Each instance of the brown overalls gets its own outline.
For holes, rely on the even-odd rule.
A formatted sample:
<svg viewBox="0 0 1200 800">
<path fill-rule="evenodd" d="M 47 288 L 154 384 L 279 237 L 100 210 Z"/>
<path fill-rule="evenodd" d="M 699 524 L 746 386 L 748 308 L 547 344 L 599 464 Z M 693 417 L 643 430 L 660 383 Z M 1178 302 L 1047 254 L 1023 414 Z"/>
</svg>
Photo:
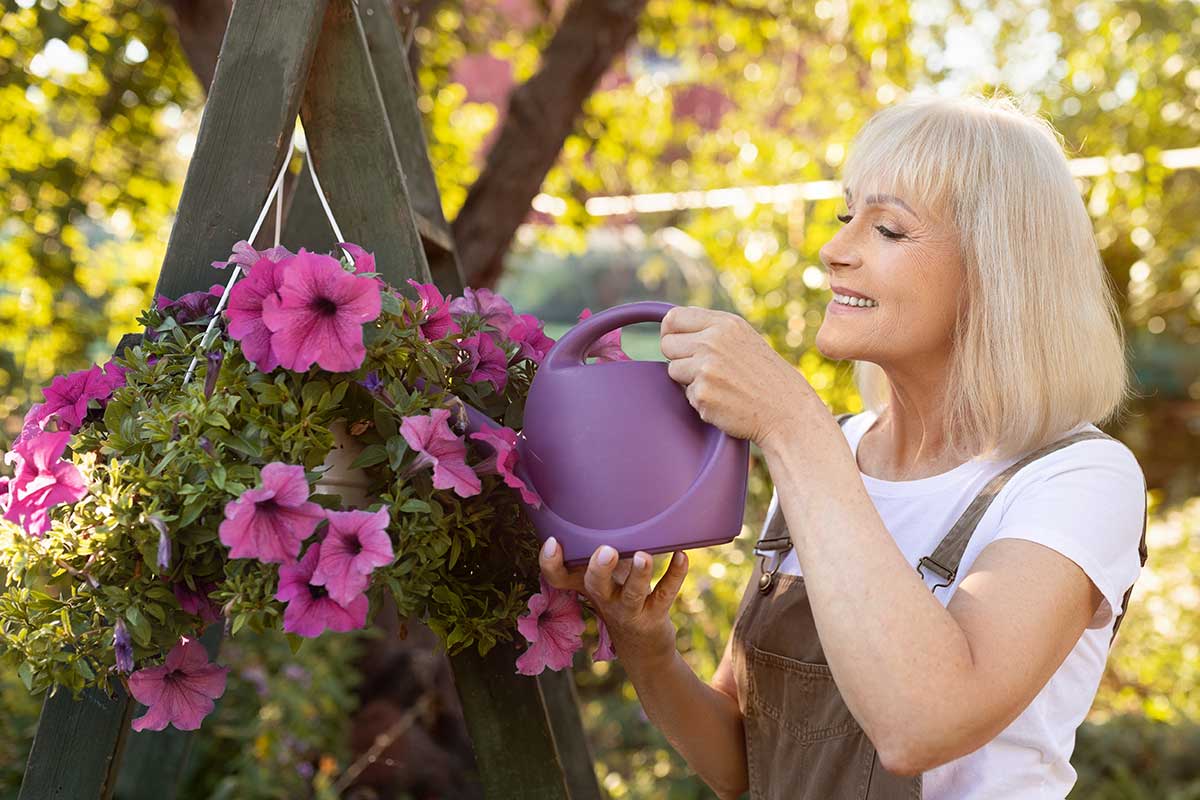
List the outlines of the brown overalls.
<svg viewBox="0 0 1200 800">
<path fill-rule="evenodd" d="M 778 573 L 779 565 L 791 544 L 780 504 L 767 523 L 754 552 L 760 556 L 742 599 L 733 628 L 733 664 L 744 725 L 750 798 L 756 800 L 897 800 L 921 797 L 921 776 L 903 777 L 886 771 L 879 762 L 877 752 L 843 700 L 823 654 L 802 576 Z M 987 483 L 931 555 L 920 559 L 917 570 L 935 573 L 942 581 L 933 590 L 953 585 L 961 558 L 974 529 L 1003 486 L 1020 468 L 1058 449 L 1086 439 L 1112 438 L 1103 433 L 1085 431 L 1067 437 L 1025 456 Z M 1114 638 L 1129 601 L 1131 586 L 1112 629 Z M 1147 557 L 1144 526 L 1138 553 L 1144 566 Z M 776 553 L 775 567 L 764 573 L 766 556 Z M 837 417 L 842 425 L 850 414 Z"/>
</svg>

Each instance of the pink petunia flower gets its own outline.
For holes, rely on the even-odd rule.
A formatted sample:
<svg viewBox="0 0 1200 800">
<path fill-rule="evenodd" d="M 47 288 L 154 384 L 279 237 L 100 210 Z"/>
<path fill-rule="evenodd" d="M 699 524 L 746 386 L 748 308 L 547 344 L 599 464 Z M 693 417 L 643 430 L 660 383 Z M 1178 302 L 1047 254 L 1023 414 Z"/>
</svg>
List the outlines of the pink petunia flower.
<svg viewBox="0 0 1200 800">
<path fill-rule="evenodd" d="M 347 372 L 358 368 L 364 360 L 363 325 L 379 317 L 381 309 L 381 294 L 376 281 L 362 279 L 345 271 L 337 260 L 330 256 L 308 252 L 302 248 L 299 254 L 280 265 L 283 275 L 277 296 L 266 296 L 262 305 L 262 320 L 271 332 L 271 347 L 280 364 L 287 369 L 299 372 L 307 371 L 314 363 L 331 372 Z"/>
<path fill-rule="evenodd" d="M 598 628 L 598 646 L 592 654 L 592 662 L 607 661 L 614 660 L 616 656 L 612 644 L 606 625 L 602 617 L 597 614 L 596 617 Z"/>
<path fill-rule="evenodd" d="M 329 523 L 328 531 L 320 543 L 320 557 L 311 578 L 312 585 L 324 586 L 334 601 L 345 606 L 351 603 L 366 590 L 369 584 L 369 575 L 377 567 L 390 564 L 394 556 L 392 544 L 387 532 L 390 517 L 385 507 L 373 513 L 360 510 L 326 512 Z"/>
<path fill-rule="evenodd" d="M 343 632 L 364 627 L 369 607 L 369 601 L 365 594 L 360 594 L 344 605 L 334 600 L 325 587 L 312 583 L 312 577 L 320 559 L 321 543 L 313 543 L 298 563 L 282 565 L 279 569 L 279 585 L 275 596 L 277 600 L 288 602 L 284 615 L 284 631 L 311 638 L 318 636 L 326 630 Z"/>
<path fill-rule="evenodd" d="M 134 731 L 162 730 L 170 723 L 180 730 L 197 730 L 202 720 L 214 709 L 214 701 L 224 693 L 228 668 L 210 662 L 203 646 L 198 640 L 183 638 L 168 654 L 163 665 L 139 670 L 129 676 L 129 690 L 135 699 L 148 707 L 147 713 L 131 722 Z"/>
<path fill-rule="evenodd" d="M 217 587 L 214 583 L 208 582 L 198 584 L 196 591 L 191 590 L 184 581 L 173 583 L 172 591 L 184 612 L 197 616 L 205 623 L 216 622 L 219 618 L 219 607 L 209 599 L 209 593 Z"/>
<path fill-rule="evenodd" d="M 585 355 L 585 360 L 590 357 L 596 357 L 601 362 L 628 361 L 632 359 L 623 351 L 621 344 L 621 329 L 618 328 L 602 336 L 590 347 Z M 578 318 L 580 322 L 591 317 L 590 309 L 584 308 Z"/>
<path fill-rule="evenodd" d="M 50 412 L 45 403 L 33 403 L 27 412 L 22 425 L 22 429 L 13 443 L 13 448 L 31 439 L 42 432 L 56 418 Z"/>
<path fill-rule="evenodd" d="M 452 317 L 449 304 L 434 284 L 423 284 L 409 278 L 407 282 L 415 288 L 420 299 L 419 307 L 423 314 L 423 320 L 419 326 L 421 337 L 429 341 L 441 339 L 452 333 L 458 333 L 462 330 Z M 405 322 L 410 321 L 405 314 Z"/>
<path fill-rule="evenodd" d="M 493 326 L 503 334 L 507 336 L 508 330 L 516 319 L 513 307 L 505 297 L 486 288 L 476 289 L 467 286 L 463 291 L 463 297 L 453 299 L 449 305 L 451 314 L 457 316 L 469 314 L 478 314 L 484 322 Z"/>
<path fill-rule="evenodd" d="M 410 474 L 431 465 L 433 466 L 433 486 L 440 489 L 452 488 L 459 496 L 466 497 L 478 494 L 482 487 L 477 475 L 465 461 L 467 453 L 465 442 L 451 431 L 448 424 L 450 410 L 443 408 L 433 408 L 429 415 L 403 416 L 400 432 L 410 447 L 419 454 L 408 470 Z"/>
<path fill-rule="evenodd" d="M 359 245 L 348 242 L 339 242 L 339 246 L 350 253 L 353 258 L 354 272 L 359 275 L 377 272 L 375 257 Z M 385 283 L 379 276 L 372 279 L 382 291 L 387 287 Z"/>
<path fill-rule="evenodd" d="M 258 251 L 251 246 L 248 241 L 242 240 L 233 245 L 231 258 L 226 261 L 213 261 L 212 266 L 218 269 L 223 269 L 232 264 L 239 265 L 245 270 L 265 258 L 276 264 L 293 255 L 288 249 L 282 246 L 276 246 L 264 251 Z"/>
<path fill-rule="evenodd" d="M 261 258 L 250 267 L 245 277 L 234 285 L 230 292 L 226 314 L 228 321 L 228 334 L 235 340 L 240 341 L 244 355 L 260 372 L 269 373 L 280 364 L 271 347 L 272 333 L 263 321 L 263 301 L 269 297 L 277 298 L 283 275 L 283 266 L 267 258 Z"/>
<path fill-rule="evenodd" d="M 510 340 L 520 345 L 520 356 L 527 358 L 539 365 L 553 344 L 555 340 L 545 335 L 543 328 L 544 323 L 531 314 L 520 314 L 506 333 Z"/>
<path fill-rule="evenodd" d="M 197 291 L 186 293 L 174 301 L 162 295 L 156 296 L 156 307 L 161 311 L 170 315 L 180 324 L 184 324 L 210 318 L 215 310 L 224 291 L 223 285 L 215 284 L 206 291 Z"/>
<path fill-rule="evenodd" d="M 489 381 L 498 393 L 502 392 L 506 386 L 508 374 L 507 370 L 508 358 L 507 353 L 497 345 L 490 333 L 480 332 L 458 342 L 458 346 L 468 354 L 468 359 L 461 369 L 468 374 L 468 382 Z"/>
<path fill-rule="evenodd" d="M 517 628 L 529 643 L 529 647 L 516 659 L 517 673 L 532 676 L 540 674 L 546 667 L 558 671 L 571 665 L 573 654 L 582 647 L 582 633 L 585 627 L 581 612 L 581 607 L 574 591 L 558 589 L 547 583 L 544 576 L 540 576 L 540 593 L 535 593 L 528 602 L 528 613 L 517 619 Z"/>
<path fill-rule="evenodd" d="M 507 427 L 493 428 L 485 424 L 482 430 L 469 434 L 470 438 L 481 441 L 492 448 L 493 453 L 475 467 L 476 474 L 500 474 L 507 485 L 519 490 L 524 501 L 535 508 L 539 508 L 543 502 L 535 490 L 525 484 L 514 472 L 519 456 L 516 446 L 517 440 L 515 432 Z"/>
<path fill-rule="evenodd" d="M 54 432 L 44 431 L 14 447 L 6 459 L 16 464 L 16 473 L 9 485 L 9 499 L 3 518 L 22 525 L 30 535 L 41 536 L 50 526 L 49 510 L 60 503 L 77 501 L 88 492 L 82 475 L 72 462 L 60 459 L 72 435 L 68 431 Z"/>
<path fill-rule="evenodd" d="M 109 359 L 102 367 L 105 377 L 108 382 L 110 389 L 110 393 L 126 385 L 126 373 L 130 370 L 118 364 L 114 359 Z"/>
<path fill-rule="evenodd" d="M 324 518 L 324 511 L 319 505 L 308 501 L 309 491 L 303 467 L 273 461 L 261 469 L 261 487 L 245 490 L 238 499 L 228 502 L 225 507 L 225 518 L 219 526 L 219 536 L 222 543 L 230 547 L 229 558 L 256 558 L 265 562 L 283 563 L 295 560 L 303 542 Z"/>
<path fill-rule="evenodd" d="M 87 413 L 89 403 L 93 400 L 101 401 L 107 399 L 113 391 L 112 379 L 99 365 L 90 368 L 55 377 L 49 386 L 43 390 L 45 398 L 42 411 L 44 418 L 54 414 L 59 422 L 60 430 L 74 431 L 78 429 Z"/>
</svg>

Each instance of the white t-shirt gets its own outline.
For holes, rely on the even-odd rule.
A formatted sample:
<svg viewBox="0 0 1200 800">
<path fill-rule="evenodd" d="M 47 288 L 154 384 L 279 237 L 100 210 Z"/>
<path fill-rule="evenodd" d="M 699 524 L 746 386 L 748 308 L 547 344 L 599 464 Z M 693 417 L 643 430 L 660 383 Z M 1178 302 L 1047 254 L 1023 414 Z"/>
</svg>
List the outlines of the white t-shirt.
<svg viewBox="0 0 1200 800">
<path fill-rule="evenodd" d="M 1139 545 L 1146 507 L 1142 471 L 1130 449 L 1115 440 L 1097 439 L 1074 443 L 1028 464 L 1009 480 L 978 524 L 963 555 L 955 582 L 934 594 L 945 605 L 983 547 L 997 538 L 1025 539 L 1050 547 L 1078 564 L 1104 595 L 1099 610 L 1070 654 L 1023 713 L 990 742 L 974 752 L 923 774 L 923 800 L 1062 800 L 1077 780 L 1070 762 L 1077 730 L 1092 705 L 1104 670 L 1114 619 L 1120 612 L 1124 593 L 1140 574 Z M 881 518 L 914 571 L 918 560 L 933 550 L 987 481 L 1019 459 L 1000 461 L 969 461 L 947 472 L 912 481 L 887 481 L 859 473 Z M 847 420 L 842 428 L 856 457 L 859 440 L 878 417 L 868 410 Z M 801 574 L 795 551 L 789 550 L 779 569 L 782 573 Z M 926 584 L 932 588 L 942 579 L 926 570 Z M 778 495 L 773 493 L 769 515 L 777 509 Z M 1098 429 L 1092 424 L 1083 424 L 1072 432 Z"/>
</svg>

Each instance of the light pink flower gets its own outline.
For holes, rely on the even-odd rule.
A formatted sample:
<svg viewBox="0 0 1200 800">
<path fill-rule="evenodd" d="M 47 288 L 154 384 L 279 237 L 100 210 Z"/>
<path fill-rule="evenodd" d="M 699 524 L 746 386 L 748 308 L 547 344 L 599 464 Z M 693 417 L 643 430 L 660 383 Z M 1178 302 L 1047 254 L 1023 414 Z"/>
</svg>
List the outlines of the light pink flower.
<svg viewBox="0 0 1200 800">
<path fill-rule="evenodd" d="M 377 567 L 390 564 L 394 556 L 392 544 L 387 532 L 390 519 L 386 507 L 373 513 L 360 510 L 326 512 L 329 523 L 328 531 L 320 543 L 320 556 L 311 578 L 312 585 L 325 586 L 332 600 L 343 605 L 349 605 L 368 588 L 370 572 Z"/>
<path fill-rule="evenodd" d="M 245 239 L 234 244 L 231 258 L 226 261 L 213 261 L 212 266 L 221 270 L 231 264 L 239 265 L 245 270 L 264 258 L 277 263 L 293 255 L 288 249 L 282 246 L 277 246 L 261 252 L 254 249 Z"/>
<path fill-rule="evenodd" d="M 585 628 L 580 605 L 574 591 L 558 589 L 547 583 L 544 576 L 540 576 L 540 593 L 535 593 L 528 602 L 528 613 L 517 619 L 518 630 L 530 644 L 528 648 L 516 659 L 517 673 L 525 675 L 538 675 L 547 667 L 556 671 L 571 666 L 573 654 L 582 647 L 582 633 Z"/>
<path fill-rule="evenodd" d="M 407 282 L 415 288 L 419 297 L 419 308 L 423 313 L 423 320 L 419 325 L 420 335 L 427 340 L 438 340 L 452 333 L 460 333 L 461 329 L 452 317 L 449 304 L 434 284 L 423 284 L 409 278 Z M 411 322 L 405 314 L 405 322 Z"/>
<path fill-rule="evenodd" d="M 556 341 L 545 335 L 543 328 L 544 323 L 531 314 L 520 314 L 509 329 L 507 335 L 510 340 L 520 345 L 520 355 L 540 365 L 542 360 Z"/>
<path fill-rule="evenodd" d="M 14 447 L 6 459 L 16 464 L 16 472 L 9 485 L 9 499 L 3 518 L 22 525 L 30 535 L 41 536 L 50 526 L 49 510 L 62 502 L 76 502 L 88 492 L 82 475 L 72 462 L 60 459 L 72 435 L 68 431 L 54 432 L 44 431 Z"/>
<path fill-rule="evenodd" d="M 308 252 L 302 248 L 299 254 L 280 265 L 283 275 L 277 296 L 268 296 L 263 301 L 261 318 L 271 332 L 271 347 L 280 364 L 290 370 L 302 372 L 307 370 L 315 363 L 329 372 L 344 372 L 357 369 L 364 361 L 363 325 L 379 317 L 382 297 L 376 281 L 362 279 L 345 271 L 337 260 L 330 256 Z"/>
<path fill-rule="evenodd" d="M 471 439 L 482 441 L 492 449 L 493 453 L 475 467 L 477 474 L 500 474 L 507 485 L 519 490 L 524 501 L 535 508 L 539 508 L 542 502 L 535 490 L 525 484 L 514 472 L 519 456 L 516 448 L 517 440 L 515 432 L 507 427 L 495 428 L 485 425 L 482 430 L 469 434 Z"/>
<path fill-rule="evenodd" d="M 219 526 L 219 536 L 222 543 L 230 547 L 229 558 L 256 558 L 265 562 L 283 563 L 295 560 L 302 544 L 324 517 L 324 511 L 319 505 L 308 501 L 309 491 L 303 467 L 273 461 L 261 469 L 261 487 L 245 490 L 238 499 L 228 502 L 225 507 L 225 518 Z"/>
<path fill-rule="evenodd" d="M 433 465 L 433 487 L 441 489 L 452 488 L 459 496 L 466 497 L 478 494 L 482 487 L 477 475 L 465 461 L 467 453 L 465 442 L 451 431 L 448 424 L 450 411 L 444 408 L 433 408 L 429 414 L 403 417 L 400 432 L 410 447 L 419 454 L 407 471 L 411 473 Z"/>
<path fill-rule="evenodd" d="M 623 351 L 621 344 L 621 329 L 618 328 L 602 336 L 590 347 L 585 355 L 585 359 L 595 357 L 601 362 L 628 361 L 632 359 Z M 578 318 L 580 322 L 592 316 L 589 308 L 584 308 Z"/>
<path fill-rule="evenodd" d="M 202 720 L 214 709 L 214 701 L 224 693 L 228 668 L 210 662 L 202 644 L 194 639 L 183 638 L 168 654 L 163 665 L 139 670 L 129 676 L 129 690 L 135 699 L 148 707 L 147 713 L 132 722 L 133 731 L 162 730 L 170 723 L 180 730 L 194 730 L 199 728 Z"/>
<path fill-rule="evenodd" d="M 13 448 L 31 439 L 42 432 L 56 418 L 50 412 L 45 403 L 33 403 L 27 412 L 22 425 L 22 429 L 13 443 Z"/>
<path fill-rule="evenodd" d="M 478 314 L 484 322 L 491 325 L 505 335 L 515 319 L 514 309 L 506 298 L 485 288 L 477 289 L 466 287 L 463 291 L 463 297 L 453 299 L 449 305 L 451 314 L 457 316 L 469 314 Z"/>
<path fill-rule="evenodd" d="M 318 636 L 326 630 L 346 631 L 364 627 L 369 607 L 369 601 L 365 594 L 360 594 L 344 606 L 330 597 L 325 587 L 314 584 L 311 580 L 320 558 L 321 543 L 313 543 L 298 563 L 282 565 L 279 569 L 279 585 L 275 596 L 278 600 L 287 602 L 284 617 L 284 631 L 311 638 Z"/>
<path fill-rule="evenodd" d="M 271 347 L 271 332 L 263 321 L 263 302 L 268 297 L 277 297 L 283 274 L 281 265 L 268 258 L 262 258 L 254 263 L 243 278 L 234 285 L 230 292 L 226 315 L 228 319 L 228 334 L 235 340 L 240 341 L 244 355 L 260 372 L 269 373 L 280 364 Z"/>
<path fill-rule="evenodd" d="M 467 382 L 477 382 L 490 381 L 498 394 L 504 390 L 508 375 L 507 371 L 508 357 L 504 350 L 498 346 L 490 334 L 482 331 L 458 342 L 458 346 L 468 354 L 468 359 L 461 369 L 468 374 Z"/>
<path fill-rule="evenodd" d="M 45 400 L 41 413 L 46 417 L 53 415 L 57 417 L 60 430 L 74 431 L 78 429 L 87 413 L 89 403 L 93 400 L 104 401 L 110 396 L 114 388 L 111 376 L 106 374 L 99 365 L 90 368 L 55 377 L 49 386 L 43 390 Z"/>
</svg>

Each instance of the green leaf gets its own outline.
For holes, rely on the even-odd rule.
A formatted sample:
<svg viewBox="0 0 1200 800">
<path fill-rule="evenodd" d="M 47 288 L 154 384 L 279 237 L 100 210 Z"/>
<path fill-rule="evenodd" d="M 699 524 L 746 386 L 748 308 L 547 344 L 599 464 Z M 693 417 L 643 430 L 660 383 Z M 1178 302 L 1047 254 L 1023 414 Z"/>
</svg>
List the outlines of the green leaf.
<svg viewBox="0 0 1200 800">
<path fill-rule="evenodd" d="M 430 513 L 431 509 L 429 504 L 425 501 L 415 498 L 411 498 L 403 503 L 400 507 L 400 511 L 406 513 Z"/>
<path fill-rule="evenodd" d="M 285 637 L 293 655 L 297 653 L 305 641 L 304 637 L 291 633 L 285 633 Z"/>
<path fill-rule="evenodd" d="M 389 465 L 394 472 L 400 470 L 401 463 L 409 448 L 406 440 L 400 434 L 389 438 L 386 443 Z"/>
<path fill-rule="evenodd" d="M 24 662 L 17 668 L 17 674 L 28 691 L 32 692 L 33 680 L 33 669 L 28 662 Z"/>
<path fill-rule="evenodd" d="M 144 647 L 149 647 L 151 643 L 152 630 L 149 623 L 137 607 L 133 606 L 129 606 L 125 612 L 125 617 L 129 625 L 129 631 L 133 639 L 140 645 Z"/>
<path fill-rule="evenodd" d="M 377 444 L 373 444 L 366 447 L 355 461 L 350 465 L 350 469 L 357 469 L 372 466 L 384 462 L 388 457 L 388 452 L 384 446 Z"/>
<path fill-rule="evenodd" d="M 382 310 L 386 313 L 395 316 L 401 316 L 403 312 L 403 307 L 400 301 L 390 291 L 381 293 L 381 301 Z"/>
</svg>

